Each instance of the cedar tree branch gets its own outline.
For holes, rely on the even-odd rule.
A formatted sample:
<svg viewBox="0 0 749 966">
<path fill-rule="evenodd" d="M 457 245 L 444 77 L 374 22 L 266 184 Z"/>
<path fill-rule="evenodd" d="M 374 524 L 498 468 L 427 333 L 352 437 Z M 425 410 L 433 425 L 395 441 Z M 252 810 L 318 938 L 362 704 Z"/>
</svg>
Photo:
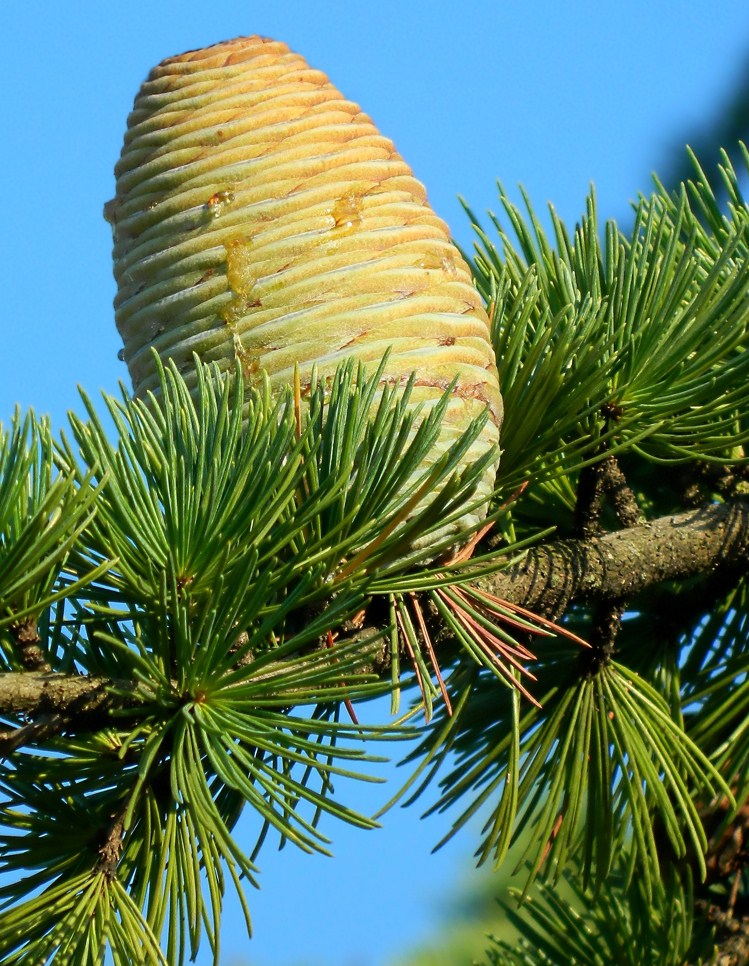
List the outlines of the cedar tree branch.
<svg viewBox="0 0 749 966">
<path fill-rule="evenodd" d="M 545 615 L 561 616 L 570 604 L 577 600 L 596 601 L 627 598 L 664 581 L 683 579 L 712 572 L 719 568 L 749 565 L 749 502 L 738 499 L 664 517 L 633 527 L 584 540 L 557 540 L 531 548 L 520 562 L 512 567 L 479 581 L 480 586 L 508 601 Z"/>
<path fill-rule="evenodd" d="M 519 564 L 478 581 L 478 585 L 505 600 L 544 615 L 559 618 L 571 603 L 578 600 L 603 602 L 627 598 L 662 582 L 711 573 L 722 567 L 745 567 L 749 562 L 749 502 L 738 499 L 691 510 L 611 533 L 582 540 L 556 540 L 531 548 Z M 41 732 L 47 732 L 50 719 L 60 724 L 56 730 L 89 731 L 104 726 L 110 708 L 137 705 L 134 683 L 129 689 L 131 696 L 127 700 L 109 691 L 114 682 L 101 678 L 38 672 L 0 673 L 0 715 L 16 719 L 20 716 L 32 723 L 40 719 Z M 35 729 L 26 724 L 0 733 L 0 754 L 7 754 L 20 744 L 33 739 Z M 367 627 L 356 630 L 362 640 L 378 632 Z"/>
</svg>

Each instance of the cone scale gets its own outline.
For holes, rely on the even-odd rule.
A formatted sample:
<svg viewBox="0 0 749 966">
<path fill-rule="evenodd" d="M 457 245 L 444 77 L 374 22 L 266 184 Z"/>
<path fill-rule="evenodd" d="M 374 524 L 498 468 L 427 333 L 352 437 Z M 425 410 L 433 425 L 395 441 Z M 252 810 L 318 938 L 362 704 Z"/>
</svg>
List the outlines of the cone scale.
<svg viewBox="0 0 749 966">
<path fill-rule="evenodd" d="M 425 190 L 387 138 L 317 70 L 281 42 L 247 36 L 167 59 L 153 69 L 136 96 L 116 174 L 116 196 L 104 209 L 113 229 L 116 321 L 136 395 L 158 388 L 154 348 L 163 361 L 172 358 L 190 385 L 194 354 L 228 369 L 238 360 L 250 385 L 266 372 L 273 388 L 290 384 L 297 364 L 305 387 L 315 364 L 323 379 L 349 356 L 375 367 L 390 349 L 383 380 L 402 385 L 416 372 L 413 404 L 433 405 L 457 376 L 438 447 L 444 450 L 485 407 L 490 417 L 467 459 L 475 459 L 498 442 L 502 405 L 488 319 L 465 262 L 450 240 L 448 228 L 429 206 Z M 489 470 L 483 485 L 488 496 L 495 475 Z"/>
</svg>

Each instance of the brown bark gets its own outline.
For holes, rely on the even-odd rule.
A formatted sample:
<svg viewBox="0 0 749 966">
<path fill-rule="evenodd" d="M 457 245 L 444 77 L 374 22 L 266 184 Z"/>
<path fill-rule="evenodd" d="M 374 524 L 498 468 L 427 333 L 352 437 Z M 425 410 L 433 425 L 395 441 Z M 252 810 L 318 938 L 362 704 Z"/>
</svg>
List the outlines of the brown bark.
<svg viewBox="0 0 749 966">
<path fill-rule="evenodd" d="M 106 688 L 113 682 L 100 678 L 41 672 L 12 672 L 0 675 L 0 708 L 4 713 L 30 715 L 34 713 L 70 715 L 81 711 L 88 714 L 103 713 L 111 706 L 112 700 Z"/>
<path fill-rule="evenodd" d="M 585 540 L 559 540 L 531 548 L 523 559 L 512 567 L 479 581 L 480 585 L 503 599 L 543 614 L 559 617 L 573 601 L 601 601 L 628 598 L 647 588 L 668 580 L 678 580 L 715 571 L 719 567 L 734 567 L 749 564 L 749 501 L 735 500 L 720 504 L 713 504 Z"/>
<path fill-rule="evenodd" d="M 10 626 L 10 628 L 21 662 L 28 671 L 52 671 L 46 660 L 40 647 L 41 641 L 37 631 L 36 618 L 28 617 Z"/>
<path fill-rule="evenodd" d="M 35 671 L 0 673 L 0 712 L 4 717 L 29 719 L 23 725 L 0 730 L 0 757 L 5 757 L 23 744 L 36 743 L 65 730 L 90 731 L 105 726 L 108 721 L 108 712 L 111 708 L 137 704 L 135 697 L 127 701 L 109 692 L 114 682 L 104 678 Z M 131 682 L 126 685 L 134 696 L 135 684 Z"/>
</svg>

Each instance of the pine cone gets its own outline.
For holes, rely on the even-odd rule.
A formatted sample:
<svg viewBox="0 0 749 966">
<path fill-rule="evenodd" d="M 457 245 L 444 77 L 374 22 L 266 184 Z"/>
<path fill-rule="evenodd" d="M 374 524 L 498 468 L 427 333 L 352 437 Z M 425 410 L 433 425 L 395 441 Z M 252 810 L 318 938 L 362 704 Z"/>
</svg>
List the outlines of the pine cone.
<svg viewBox="0 0 749 966">
<path fill-rule="evenodd" d="M 451 242 L 447 226 L 428 205 L 425 190 L 389 140 L 319 72 L 280 42 L 248 36 L 167 59 L 153 69 L 137 95 L 116 169 L 116 196 L 104 210 L 113 227 L 116 320 L 136 395 L 157 389 L 158 379 L 152 348 L 164 360 L 172 358 L 189 383 L 194 354 L 230 369 L 238 358 L 250 384 L 264 371 L 275 388 L 290 383 L 298 363 L 303 387 L 309 385 L 313 364 L 324 379 L 348 356 L 375 367 L 390 348 L 383 380 L 401 385 L 416 371 L 413 404 L 432 405 L 458 375 L 442 432 L 441 447 L 449 445 L 486 406 L 491 418 L 467 459 L 477 458 L 498 442 L 502 405 L 487 316 L 465 262 Z M 495 474 L 488 470 L 483 485 L 488 496 Z"/>
</svg>

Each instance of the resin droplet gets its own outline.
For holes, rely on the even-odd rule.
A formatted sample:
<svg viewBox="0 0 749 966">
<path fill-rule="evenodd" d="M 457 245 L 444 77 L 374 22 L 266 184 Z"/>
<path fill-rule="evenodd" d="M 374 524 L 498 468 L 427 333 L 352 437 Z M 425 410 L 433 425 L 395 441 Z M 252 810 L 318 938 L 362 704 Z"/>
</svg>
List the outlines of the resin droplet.
<svg viewBox="0 0 749 966">
<path fill-rule="evenodd" d="M 343 195 L 334 205 L 331 212 L 334 222 L 335 229 L 340 229 L 345 232 L 349 232 L 362 223 L 362 197 L 351 191 Z"/>
<path fill-rule="evenodd" d="M 223 212 L 234 200 L 234 195 L 232 191 L 228 190 L 222 190 L 214 193 L 206 203 L 206 207 L 211 217 L 216 218 L 220 216 Z"/>
</svg>

